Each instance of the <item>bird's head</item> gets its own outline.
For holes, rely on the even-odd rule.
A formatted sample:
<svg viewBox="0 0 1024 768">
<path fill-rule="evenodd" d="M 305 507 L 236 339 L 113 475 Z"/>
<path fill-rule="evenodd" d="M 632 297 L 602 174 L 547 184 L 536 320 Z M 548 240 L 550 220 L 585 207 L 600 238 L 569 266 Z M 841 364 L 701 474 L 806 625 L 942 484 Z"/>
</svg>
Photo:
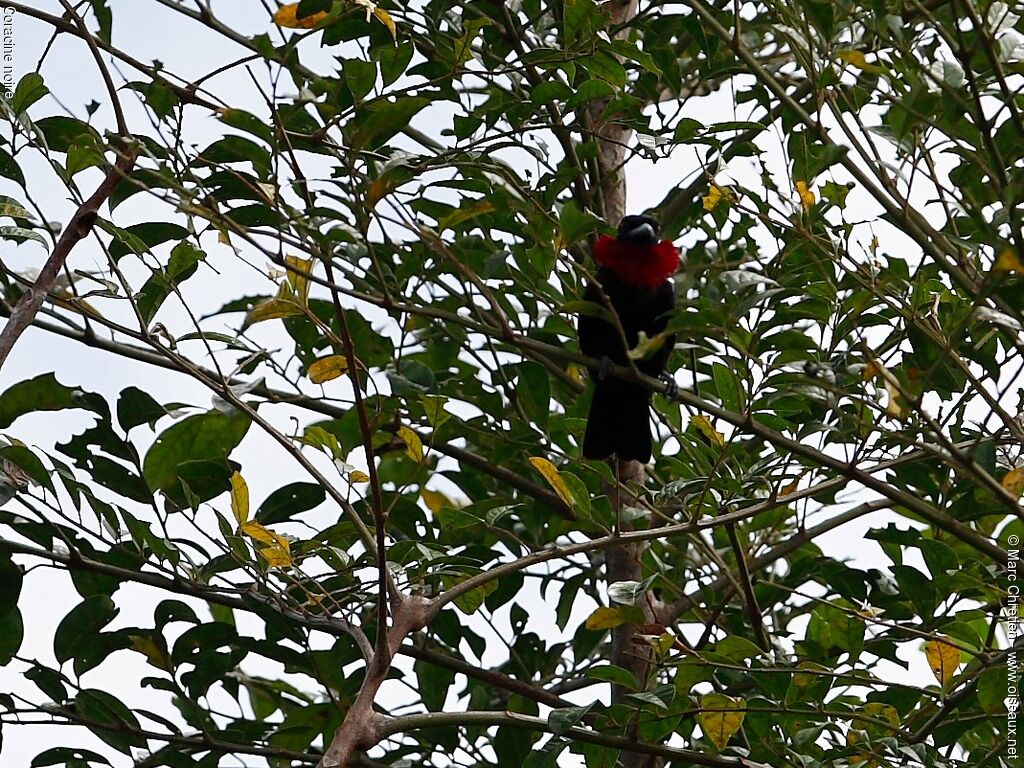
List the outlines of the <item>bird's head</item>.
<svg viewBox="0 0 1024 768">
<path fill-rule="evenodd" d="M 652 246 L 659 241 L 661 226 L 657 219 L 646 215 L 627 215 L 621 221 L 618 228 L 617 240 L 641 246 Z"/>
<path fill-rule="evenodd" d="M 662 283 L 675 272 L 679 263 L 679 252 L 670 240 L 660 240 L 661 228 L 659 220 L 647 215 L 627 215 L 620 221 L 616 238 L 601 235 L 594 244 L 594 255 L 599 265 L 612 270 L 623 282 L 644 287 L 654 287 Z"/>
</svg>

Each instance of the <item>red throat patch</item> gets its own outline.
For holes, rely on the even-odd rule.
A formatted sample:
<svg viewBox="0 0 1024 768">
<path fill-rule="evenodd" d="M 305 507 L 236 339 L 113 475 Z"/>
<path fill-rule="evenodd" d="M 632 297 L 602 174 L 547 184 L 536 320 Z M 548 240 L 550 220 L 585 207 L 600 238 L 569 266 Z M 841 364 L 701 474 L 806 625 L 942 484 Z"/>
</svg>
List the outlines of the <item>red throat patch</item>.
<svg viewBox="0 0 1024 768">
<path fill-rule="evenodd" d="M 668 239 L 651 246 L 644 246 L 626 242 L 602 234 L 596 242 L 593 249 L 594 257 L 599 264 L 610 269 L 625 283 L 650 288 L 658 286 L 675 273 L 679 264 L 679 251 Z"/>
</svg>

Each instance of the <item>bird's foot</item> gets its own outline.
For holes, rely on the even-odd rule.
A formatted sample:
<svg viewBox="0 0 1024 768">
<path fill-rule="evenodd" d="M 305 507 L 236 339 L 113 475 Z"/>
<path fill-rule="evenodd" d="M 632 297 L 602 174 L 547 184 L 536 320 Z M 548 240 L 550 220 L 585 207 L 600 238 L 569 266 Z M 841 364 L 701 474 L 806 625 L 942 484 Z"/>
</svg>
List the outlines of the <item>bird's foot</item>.
<svg viewBox="0 0 1024 768">
<path fill-rule="evenodd" d="M 610 357 L 605 355 L 600 358 L 600 365 L 598 369 L 597 377 L 599 381 L 603 381 L 610 375 L 612 366 L 614 364 Z"/>
<path fill-rule="evenodd" d="M 677 397 L 679 390 L 678 386 L 672 374 L 667 372 L 664 372 L 659 375 L 659 379 L 666 384 L 665 396 L 670 399 L 674 399 Z"/>
</svg>

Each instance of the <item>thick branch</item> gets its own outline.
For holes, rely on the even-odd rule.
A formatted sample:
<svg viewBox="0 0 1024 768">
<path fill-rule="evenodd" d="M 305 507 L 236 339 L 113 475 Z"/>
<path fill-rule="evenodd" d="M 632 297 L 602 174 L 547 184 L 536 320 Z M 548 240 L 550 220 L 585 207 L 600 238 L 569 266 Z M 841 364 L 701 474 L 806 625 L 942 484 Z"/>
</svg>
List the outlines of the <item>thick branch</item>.
<svg viewBox="0 0 1024 768">
<path fill-rule="evenodd" d="M 90 233 L 98 217 L 98 209 L 107 199 L 118 182 L 129 174 L 135 159 L 135 150 L 129 150 L 118 158 L 94 193 L 81 204 L 69 222 L 39 274 L 34 284 L 21 298 L 13 309 L 6 325 L 0 333 L 0 368 L 2 368 L 14 345 L 33 320 L 75 245 Z"/>
</svg>

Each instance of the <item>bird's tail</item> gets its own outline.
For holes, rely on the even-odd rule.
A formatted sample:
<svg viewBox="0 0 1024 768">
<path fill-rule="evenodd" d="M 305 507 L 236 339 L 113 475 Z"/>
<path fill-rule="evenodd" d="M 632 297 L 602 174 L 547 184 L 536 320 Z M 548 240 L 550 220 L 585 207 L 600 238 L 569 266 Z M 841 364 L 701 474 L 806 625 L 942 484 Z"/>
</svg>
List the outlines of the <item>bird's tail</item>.
<svg viewBox="0 0 1024 768">
<path fill-rule="evenodd" d="M 582 450 L 583 457 L 591 459 L 604 459 L 614 453 L 620 461 L 635 460 L 645 464 L 650 460 L 652 451 L 650 427 L 650 394 L 647 390 L 619 380 L 611 379 L 597 382 L 589 412 Z"/>
</svg>

